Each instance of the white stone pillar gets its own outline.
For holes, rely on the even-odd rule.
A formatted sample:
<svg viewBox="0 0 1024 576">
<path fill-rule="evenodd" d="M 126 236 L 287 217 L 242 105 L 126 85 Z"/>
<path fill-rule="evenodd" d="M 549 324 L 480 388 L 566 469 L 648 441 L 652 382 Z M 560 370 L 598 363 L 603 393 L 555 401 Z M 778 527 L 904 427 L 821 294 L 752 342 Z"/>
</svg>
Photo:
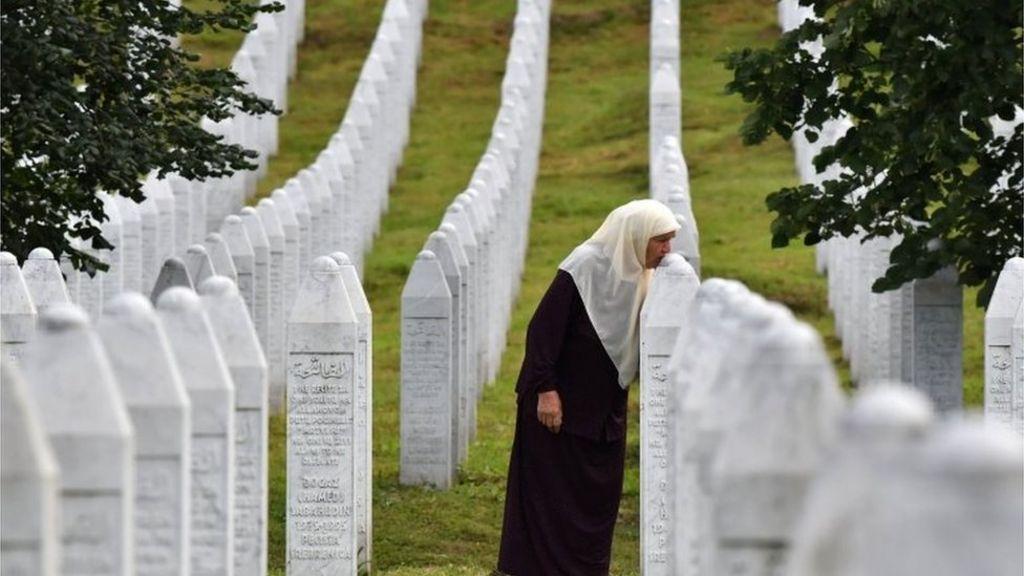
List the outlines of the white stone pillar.
<svg viewBox="0 0 1024 576">
<path fill-rule="evenodd" d="M 172 287 L 178 286 L 193 289 L 194 285 L 184 262 L 180 258 L 172 257 L 165 262 L 160 272 L 150 296 L 151 302 L 156 303 L 161 295 L 167 290 Z"/>
<path fill-rule="evenodd" d="M 203 244 L 209 256 L 216 275 L 227 277 L 237 284 L 238 280 L 238 275 L 232 258 L 227 243 L 219 232 L 211 232 L 207 236 Z"/>
<path fill-rule="evenodd" d="M 1024 258 L 1016 257 L 1007 261 L 1001 272 L 985 313 L 985 370 L 984 407 L 986 421 L 1009 426 L 1014 426 L 1014 398 L 1024 392 L 1016 392 L 1024 383 L 1015 380 L 1013 354 L 1013 323 L 1024 297 Z M 1024 423 L 1017 423 L 1018 428 Z"/>
<path fill-rule="evenodd" d="M 7 252 L 0 252 L 0 342 L 4 359 L 17 363 L 24 352 L 24 347 L 32 340 L 36 330 L 37 311 L 15 256 Z"/>
<path fill-rule="evenodd" d="M 206 248 L 203 244 L 193 244 L 188 249 L 184 258 L 184 263 L 190 279 L 195 287 L 202 283 L 205 279 L 217 274 Z"/>
<path fill-rule="evenodd" d="M 59 264 L 48 249 L 40 247 L 32 250 L 23 265 L 21 270 L 25 283 L 37 312 L 41 312 L 51 305 L 57 303 L 72 303 Z"/>
<path fill-rule="evenodd" d="M 226 243 L 236 270 L 238 288 L 249 309 L 251 317 L 256 317 L 255 262 L 255 253 L 242 219 L 236 215 L 229 215 L 224 220 L 220 233 Z"/>
<path fill-rule="evenodd" d="M 279 413 L 284 407 L 286 383 L 285 375 L 286 335 L 285 310 L 286 288 L 288 284 L 285 275 L 289 273 L 290 262 L 287 258 L 296 254 L 289 254 L 287 241 L 277 208 L 273 200 L 265 198 L 259 201 L 257 209 L 270 245 L 269 288 L 269 309 L 268 344 L 265 349 L 269 368 L 269 410 L 273 413 Z M 296 248 L 293 228 L 292 233 L 292 249 Z M 298 281 L 296 276 L 291 282 Z"/>
<path fill-rule="evenodd" d="M 270 244 L 263 225 L 262 219 L 255 208 L 248 206 L 242 209 L 240 216 L 253 249 L 254 257 L 254 278 L 255 304 L 252 316 L 263 349 L 269 348 L 270 312 Z"/>
</svg>

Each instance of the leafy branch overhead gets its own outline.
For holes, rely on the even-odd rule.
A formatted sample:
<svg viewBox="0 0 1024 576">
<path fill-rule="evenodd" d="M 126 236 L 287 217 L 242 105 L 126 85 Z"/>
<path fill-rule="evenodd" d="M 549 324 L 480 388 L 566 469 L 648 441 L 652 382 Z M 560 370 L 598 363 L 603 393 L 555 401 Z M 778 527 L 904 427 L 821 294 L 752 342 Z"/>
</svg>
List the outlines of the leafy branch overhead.
<svg viewBox="0 0 1024 576">
<path fill-rule="evenodd" d="M 224 0 L 208 3 L 208 11 L 177 7 L 165 0 L 5 0 L 0 7 L 0 82 L 3 86 L 0 109 L 3 215 L 0 221 L 3 249 L 23 258 L 36 246 L 49 247 L 55 254 L 68 253 L 76 267 L 92 270 L 107 268 L 84 249 L 110 249 L 98 226 L 105 218 L 97 190 L 143 201 L 140 178 L 153 171 L 200 180 L 251 167 L 255 152 L 222 141 L 199 126 L 203 116 L 217 121 L 238 113 L 253 114 L 277 113 L 271 102 L 247 92 L 242 81 L 230 70 L 198 68 L 198 56 L 179 47 L 172 39 L 209 30 L 250 30 L 254 14 L 283 9 L 277 2 L 261 6 L 248 0 Z M 70 237 L 83 240 L 81 251 L 71 244 Z"/>
<path fill-rule="evenodd" d="M 832 164 L 840 168 L 818 185 L 810 183 L 771 192 L 766 203 L 775 216 L 771 229 L 773 246 L 781 247 L 798 238 L 810 245 L 832 237 L 864 232 L 866 238 L 899 235 L 887 272 L 872 286 L 875 291 L 891 290 L 913 279 L 928 277 L 946 265 L 956 266 L 962 285 L 982 285 L 978 305 L 985 305 L 1005 260 L 1022 254 L 1022 149 L 1022 125 L 1016 117 L 1024 106 L 1024 70 L 1022 66 L 1022 29 L 1024 6 L 1018 1 L 963 2 L 958 0 L 926 0 L 907 2 L 892 0 L 801 0 L 799 4 L 813 8 L 815 16 L 782 36 L 772 48 L 735 50 L 722 58 L 734 75 L 726 90 L 755 105 L 741 129 L 745 144 L 758 144 L 774 133 L 787 139 L 802 129 L 812 143 L 839 118 L 848 118 L 851 127 L 832 145 L 824 147 L 813 162 L 819 174 Z M 817 39 L 824 50 L 814 50 Z"/>
</svg>

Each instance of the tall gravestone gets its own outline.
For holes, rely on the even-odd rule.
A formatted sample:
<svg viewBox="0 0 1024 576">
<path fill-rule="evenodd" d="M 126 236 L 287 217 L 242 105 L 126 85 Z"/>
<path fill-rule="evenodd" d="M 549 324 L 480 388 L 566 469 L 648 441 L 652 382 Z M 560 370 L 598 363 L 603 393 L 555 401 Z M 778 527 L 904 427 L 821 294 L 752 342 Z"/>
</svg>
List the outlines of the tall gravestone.
<svg viewBox="0 0 1024 576">
<path fill-rule="evenodd" d="M 226 243 L 236 270 L 238 288 L 249 309 L 251 316 L 256 317 L 256 301 L 255 278 L 256 272 L 255 253 L 242 219 L 236 215 L 230 215 L 225 218 L 220 232 Z"/>
<path fill-rule="evenodd" d="M 1024 302 L 1021 302 L 1018 307 L 1012 329 L 1012 339 L 1011 352 L 1013 359 L 1013 379 L 1014 383 L 1013 402 L 1013 414 L 1014 428 L 1020 436 L 1024 437 Z"/>
<path fill-rule="evenodd" d="M 184 262 L 190 278 L 194 286 L 200 285 L 205 279 L 217 274 L 216 270 L 205 246 L 201 244 L 193 244 L 188 249 L 185 255 Z"/>
<path fill-rule="evenodd" d="M 470 346 L 472 327 L 470 323 L 470 293 L 469 289 L 470 273 L 468 258 L 458 239 L 457 232 L 451 224 L 442 224 L 437 231 L 442 241 L 446 243 L 458 267 L 460 283 L 458 309 L 452 309 L 459 317 L 458 341 L 452 342 L 458 351 L 460 372 L 460 422 L 462 422 L 461 414 L 465 413 L 465 423 L 468 429 L 468 442 L 474 438 L 477 423 L 476 410 L 477 388 L 473 379 L 473 366 L 471 362 Z"/>
<path fill-rule="evenodd" d="M 124 290 L 125 256 L 127 249 L 124 236 L 124 224 L 120 210 L 114 198 L 105 192 L 100 192 L 96 195 L 102 200 L 104 213 L 107 219 L 98 225 L 104 237 L 113 245 L 113 249 L 103 249 L 98 251 L 99 259 L 107 264 L 108 268 L 105 272 L 97 273 L 97 277 L 101 278 L 103 285 L 103 301 L 105 302 Z M 98 317 L 102 305 L 93 313 L 93 317 Z"/>
<path fill-rule="evenodd" d="M 211 263 L 217 275 L 224 276 L 237 283 L 238 277 L 236 269 L 226 242 L 218 232 L 211 232 L 206 237 L 203 244 L 210 258 Z"/>
<path fill-rule="evenodd" d="M 297 235 L 296 250 L 298 255 L 297 264 L 298 274 L 296 278 L 304 277 L 305 270 L 312 257 L 310 224 L 311 224 L 308 206 L 300 202 L 284 189 L 277 189 L 270 195 L 276 205 L 287 207 L 285 211 L 289 208 L 297 223 Z M 291 299 L 286 302 L 286 310 L 290 308 L 291 303 L 297 293 L 298 281 L 291 292 Z"/>
<path fill-rule="evenodd" d="M 355 413 L 354 420 L 356 500 L 358 561 L 360 568 L 369 570 L 372 557 L 372 408 L 373 401 L 372 396 L 372 312 L 354 266 L 345 253 L 335 252 L 330 255 L 340 268 L 344 286 L 357 321 L 357 346 L 355 358 Z"/>
<path fill-rule="evenodd" d="M 157 270 L 157 255 L 160 248 L 161 240 L 160 212 L 155 200 L 148 198 L 137 205 L 140 218 L 141 248 L 140 270 L 141 279 L 140 292 L 146 292 L 150 290 L 154 281 Z"/>
<path fill-rule="evenodd" d="M 1014 426 L 1014 415 L 1015 395 L 1024 393 L 1015 391 L 1024 384 L 1015 380 L 1013 352 L 1013 323 L 1024 296 L 1024 258 L 1016 257 L 1007 261 L 1000 274 L 985 314 L 985 373 L 984 408 L 986 420 L 1008 426 Z"/>
<path fill-rule="evenodd" d="M 164 292 L 170 288 L 175 287 L 181 287 L 193 289 L 194 285 L 188 271 L 186 264 L 180 259 L 176 257 L 171 257 L 165 261 L 158 276 L 150 296 L 151 301 L 156 303 Z"/>
<path fill-rule="evenodd" d="M 451 347 L 453 343 L 451 320 L 452 314 L 452 297 L 440 263 L 432 252 L 421 251 L 415 261 L 402 293 L 400 428 L 400 482 L 404 485 L 428 485 L 442 489 L 449 489 L 454 482 L 457 461 L 452 439 L 453 411 L 457 409 L 457 391 L 452 385 Z"/>
<path fill-rule="evenodd" d="M 178 370 L 182 377 L 192 407 L 191 424 L 191 473 L 190 573 L 194 576 L 233 576 L 234 527 L 235 399 L 234 385 L 209 321 L 195 292 L 185 287 L 172 287 L 162 294 L 157 303 L 157 309 L 166 331 Z"/>
<path fill-rule="evenodd" d="M 163 262 L 168 258 L 177 253 L 175 249 L 176 227 L 176 202 L 167 179 L 157 179 L 154 172 L 143 183 L 143 189 L 147 198 L 147 203 L 151 202 L 155 206 L 157 213 L 157 224 L 159 231 L 156 236 L 158 241 L 150 262 L 151 266 L 146 273 L 147 280 L 146 289 L 150 289 Z"/>
<path fill-rule="evenodd" d="M 669 359 L 681 328 L 687 321 L 690 305 L 699 287 L 699 281 L 692 267 L 679 254 L 668 254 L 656 270 L 641 314 L 640 325 L 640 409 L 641 563 L 643 573 L 648 576 L 672 573 L 674 494 L 668 476 L 672 428 L 669 411 L 674 402 L 672 396 L 675 391 L 669 380 L 668 369 Z"/>
<path fill-rule="evenodd" d="M 21 270 L 25 283 L 37 312 L 41 312 L 54 303 L 71 303 L 70 297 L 59 264 L 47 248 L 36 248 L 31 251 Z"/>
<path fill-rule="evenodd" d="M 49 308 L 40 320 L 40 330 L 35 341 L 26 351 L 22 366 L 28 390 L 43 419 L 44 426 L 60 467 L 61 575 L 70 576 L 99 574 L 125 576 L 134 576 L 132 535 L 135 482 L 132 426 L 106 354 L 85 313 L 75 305 L 58 304 Z"/>
<path fill-rule="evenodd" d="M 267 344 L 265 351 L 270 371 L 269 378 L 269 408 L 272 413 L 277 413 L 283 408 L 285 387 L 284 364 L 286 330 L 285 317 L 285 287 L 286 283 L 284 275 L 288 273 L 287 239 L 276 206 L 272 200 L 264 198 L 259 202 L 257 209 L 266 232 L 270 247 L 268 314 L 268 325 Z"/>
<path fill-rule="evenodd" d="M 123 280 L 123 290 L 139 292 L 143 290 L 143 255 L 144 251 L 143 242 L 142 217 L 139 206 L 135 201 L 119 195 L 114 197 L 115 202 L 122 219 L 122 230 L 123 245 L 118 248 L 122 250 Z"/>
<path fill-rule="evenodd" d="M 963 405 L 962 332 L 962 287 L 957 284 L 957 272 L 947 267 L 929 278 L 914 281 L 912 286 L 911 331 L 903 335 L 910 345 L 909 359 L 913 385 L 924 392 L 933 402 L 938 410 L 944 412 L 959 410 Z"/>
<path fill-rule="evenodd" d="M 60 541 L 60 518 L 58 506 L 60 478 L 56 457 L 44 430 L 41 415 L 29 396 L 25 383 L 12 364 L 0 360 L 0 394 L 3 400 L 0 404 L 0 507 L 3 511 L 0 521 L 0 576 L 58 576 Z"/>
<path fill-rule="evenodd" d="M 235 386 L 235 446 L 234 565 L 236 574 L 260 576 L 266 572 L 267 547 L 266 542 L 268 488 L 267 484 L 268 432 L 267 394 L 268 366 L 247 309 L 234 283 L 224 277 L 213 277 L 199 285 L 199 294 Z"/>
<path fill-rule="evenodd" d="M 254 278 L 255 304 L 252 319 L 257 331 L 261 345 L 266 350 L 269 346 L 270 312 L 271 287 L 270 282 L 270 269 L 271 259 L 270 243 L 265 230 L 262 219 L 255 208 L 248 206 L 242 209 L 240 216 L 253 249 L 254 257 Z"/>
<path fill-rule="evenodd" d="M 159 576 L 188 573 L 189 550 L 191 438 L 190 433 L 191 406 L 165 334 L 151 303 L 139 293 L 127 292 L 119 295 L 107 303 L 97 329 L 106 350 L 135 431 L 135 514 L 132 529 L 134 545 L 135 573 L 139 576 Z"/>
<path fill-rule="evenodd" d="M 354 575 L 357 571 L 354 445 L 354 369 L 357 344 L 357 321 L 349 302 L 339 266 L 330 257 L 318 257 L 309 267 L 289 316 L 288 351 L 288 411 L 287 548 L 286 552 L 287 572 L 290 576 L 325 574 Z"/>
<path fill-rule="evenodd" d="M 0 252 L 0 344 L 4 358 L 17 363 L 27 343 L 31 341 L 35 332 L 37 311 L 19 267 L 15 256 L 7 252 Z"/>
</svg>

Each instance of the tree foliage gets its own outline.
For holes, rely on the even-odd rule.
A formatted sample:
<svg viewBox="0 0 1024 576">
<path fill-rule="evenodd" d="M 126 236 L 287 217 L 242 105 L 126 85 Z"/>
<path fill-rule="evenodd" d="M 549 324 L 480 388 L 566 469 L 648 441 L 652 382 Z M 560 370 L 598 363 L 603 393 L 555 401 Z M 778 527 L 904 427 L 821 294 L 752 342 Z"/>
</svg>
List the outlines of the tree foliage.
<svg viewBox="0 0 1024 576">
<path fill-rule="evenodd" d="M 178 46 L 172 39 L 209 30 L 249 30 L 255 12 L 281 10 L 279 3 L 261 6 L 249 0 L 222 0 L 203 10 L 175 7 L 167 0 L 5 0 L 0 7 L 0 82 L 3 86 L 0 113 L 3 215 L 0 221 L 3 248 L 22 258 L 37 245 L 49 248 L 56 254 L 69 253 L 76 267 L 92 270 L 106 266 L 70 244 L 69 237 L 79 238 L 95 249 L 111 248 L 97 225 L 105 219 L 96 191 L 103 190 L 142 202 L 140 178 L 154 170 L 200 180 L 251 167 L 256 153 L 225 142 L 199 128 L 202 117 L 217 121 L 237 113 L 260 114 L 275 112 L 271 102 L 244 91 L 243 84 L 231 70 L 197 68 L 198 56 Z"/>
<path fill-rule="evenodd" d="M 830 119 L 848 117 L 853 126 L 833 145 L 824 147 L 813 162 L 819 173 L 834 163 L 841 168 L 838 178 L 778 190 L 768 195 L 767 206 L 776 214 L 772 224 L 773 246 L 780 247 L 801 236 L 808 246 L 832 237 L 864 232 L 867 238 L 898 235 L 887 272 L 872 285 L 875 291 L 891 290 L 913 279 L 927 277 L 946 265 L 956 266 L 962 285 L 982 285 L 978 305 L 985 305 L 1005 260 L 1022 253 L 1022 128 L 1019 122 L 1008 134 L 993 129 L 993 118 L 1011 122 L 1024 102 L 1022 75 L 1022 4 L 1018 1 L 964 2 L 960 0 L 800 0 L 800 4 L 812 8 L 816 17 L 786 33 L 770 48 L 733 51 L 723 58 L 735 75 L 726 88 L 756 105 L 741 129 L 746 144 L 760 143 L 773 133 L 788 139 L 799 129 L 813 142 Z M 820 39 L 824 52 L 812 55 L 811 44 Z"/>
</svg>

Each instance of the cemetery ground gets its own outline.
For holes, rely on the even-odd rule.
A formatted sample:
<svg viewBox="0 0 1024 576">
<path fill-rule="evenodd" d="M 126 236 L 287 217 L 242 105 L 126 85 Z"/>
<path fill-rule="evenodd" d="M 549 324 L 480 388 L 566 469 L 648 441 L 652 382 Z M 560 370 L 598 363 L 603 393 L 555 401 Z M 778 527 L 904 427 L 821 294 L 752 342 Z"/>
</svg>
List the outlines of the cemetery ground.
<svg viewBox="0 0 1024 576">
<path fill-rule="evenodd" d="M 412 261 L 451 199 L 463 189 L 486 144 L 496 112 L 515 3 L 496 0 L 431 0 L 410 141 L 379 234 L 367 259 L 363 280 L 374 314 L 374 572 L 388 576 L 485 574 L 494 566 L 500 534 L 506 473 L 514 423 L 514 385 L 522 355 L 526 324 L 562 258 L 598 226 L 611 207 L 648 194 L 647 131 L 649 0 L 558 0 L 553 4 L 548 86 L 542 157 L 534 199 L 526 267 L 498 380 L 486 389 L 478 410 L 478 435 L 454 488 L 446 492 L 398 486 L 399 301 Z M 707 0 L 681 2 L 683 140 L 701 243 L 703 276 L 736 278 L 766 297 L 783 303 L 824 334 L 842 378 L 850 385 L 827 309 L 825 279 L 814 272 L 814 249 L 801 246 L 772 251 L 764 195 L 797 180 L 789 144 L 776 140 L 756 148 L 744 148 L 737 133 L 748 107 L 737 97 L 723 95 L 728 73 L 716 59 L 725 49 L 771 42 L 779 34 L 774 1 Z M 377 24 L 383 1 L 308 1 L 305 40 L 299 51 L 299 69 L 289 91 L 289 111 L 281 120 L 280 149 L 259 189 L 262 197 L 315 157 L 340 121 Z M 638 574 L 638 393 L 632 390 L 625 488 L 613 547 L 612 574 Z M 285 488 L 285 421 L 281 415 L 271 419 L 270 500 L 270 574 L 284 574 Z M 982 312 L 974 306 L 975 290 L 964 290 L 965 404 L 978 407 L 982 400 Z M 238 38 L 205 36 L 191 45 L 203 49 L 205 62 L 224 64 L 236 48 Z"/>
</svg>

